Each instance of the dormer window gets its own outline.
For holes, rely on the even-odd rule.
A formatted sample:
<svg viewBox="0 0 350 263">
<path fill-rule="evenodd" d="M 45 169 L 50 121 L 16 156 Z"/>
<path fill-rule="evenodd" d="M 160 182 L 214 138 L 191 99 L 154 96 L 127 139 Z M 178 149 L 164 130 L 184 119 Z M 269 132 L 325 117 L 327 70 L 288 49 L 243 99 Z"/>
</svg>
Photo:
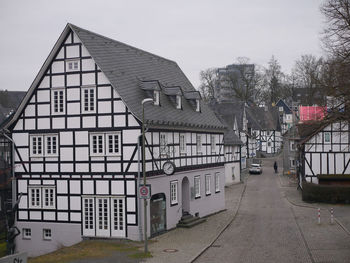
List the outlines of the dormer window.
<svg viewBox="0 0 350 263">
<path fill-rule="evenodd" d="M 79 60 L 68 60 L 66 63 L 66 71 L 68 72 L 75 71 L 79 71 L 80 67 L 79 67 L 80 65 Z"/>
<path fill-rule="evenodd" d="M 182 108 L 181 101 L 181 97 L 182 96 L 178 95 L 176 97 L 176 109 L 181 109 Z"/>
<path fill-rule="evenodd" d="M 200 103 L 199 99 L 196 99 L 196 112 L 200 112 Z"/>
<path fill-rule="evenodd" d="M 157 105 L 157 107 L 160 103 L 160 98 L 159 100 L 160 96 L 160 92 L 158 90 L 154 90 L 153 95 L 154 106 L 155 105 Z"/>
</svg>

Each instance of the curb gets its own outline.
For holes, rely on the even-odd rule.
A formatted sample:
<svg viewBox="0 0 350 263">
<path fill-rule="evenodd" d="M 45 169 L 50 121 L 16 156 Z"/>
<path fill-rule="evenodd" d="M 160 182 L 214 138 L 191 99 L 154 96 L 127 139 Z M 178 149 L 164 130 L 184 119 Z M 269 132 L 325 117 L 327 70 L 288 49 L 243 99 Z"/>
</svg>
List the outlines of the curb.
<svg viewBox="0 0 350 263">
<path fill-rule="evenodd" d="M 232 223 L 235 219 L 238 213 L 238 211 L 240 207 L 243 196 L 245 192 L 247 184 L 246 185 L 246 181 L 244 184 L 244 187 L 240 196 L 238 203 L 236 207 L 237 207 L 232 218 L 229 221 L 219 232 L 213 240 L 213 241 L 210 242 L 209 245 L 205 246 L 196 256 L 192 258 L 189 262 L 192 263 L 200 257 L 207 249 L 213 245 L 221 235 Z M 247 182 L 249 175 L 246 180 Z"/>
<path fill-rule="evenodd" d="M 283 194 L 284 198 L 292 205 L 298 207 L 308 208 L 317 210 L 319 208 L 311 205 L 298 204 L 290 200 L 286 194 Z M 349 235 L 350 235 L 350 231 L 340 222 L 340 220 L 335 217 L 334 216 L 334 221 Z M 329 209 L 325 208 L 320 208 L 320 210 L 327 211 L 330 213 L 331 213 Z M 281 179 L 279 178 L 281 188 L 282 186 L 283 188 L 282 182 L 281 184 Z"/>
</svg>

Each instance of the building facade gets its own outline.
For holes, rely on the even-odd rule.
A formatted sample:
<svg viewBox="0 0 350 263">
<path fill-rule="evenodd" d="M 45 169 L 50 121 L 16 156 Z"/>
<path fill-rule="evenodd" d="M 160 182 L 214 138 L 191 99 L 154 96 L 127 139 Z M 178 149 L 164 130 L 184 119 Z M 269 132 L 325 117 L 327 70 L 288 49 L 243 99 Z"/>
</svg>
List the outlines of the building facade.
<svg viewBox="0 0 350 263">
<path fill-rule="evenodd" d="M 146 126 L 145 155 L 147 182 L 151 188 L 151 198 L 147 207 L 148 220 L 148 236 L 154 236 L 174 227 L 185 212 L 199 216 L 205 216 L 225 208 L 224 187 L 225 182 L 224 173 L 225 157 L 223 139 L 225 127 L 201 100 L 200 96 L 175 62 L 160 57 L 69 24 L 62 33 L 13 117 L 7 126 L 15 143 L 15 171 L 17 196 L 22 195 L 17 216 L 17 226 L 22 232 L 22 236 L 17 238 L 17 250 L 33 256 L 43 254 L 79 242 L 85 237 L 141 239 L 143 224 L 140 215 L 144 213 L 138 199 L 138 190 L 142 157 L 139 141 L 141 133 L 143 106 Z M 140 104 L 145 98 L 152 98 L 153 103 Z M 173 172 L 165 175 L 169 168 Z"/>
</svg>

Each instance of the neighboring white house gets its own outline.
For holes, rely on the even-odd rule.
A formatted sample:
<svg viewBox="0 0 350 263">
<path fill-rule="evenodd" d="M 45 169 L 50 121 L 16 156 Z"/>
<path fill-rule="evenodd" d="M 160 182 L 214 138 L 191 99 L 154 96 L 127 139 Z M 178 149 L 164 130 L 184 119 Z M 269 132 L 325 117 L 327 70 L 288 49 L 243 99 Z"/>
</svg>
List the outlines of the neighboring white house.
<svg viewBox="0 0 350 263">
<path fill-rule="evenodd" d="M 140 240 L 143 226 L 140 216 L 144 213 L 138 199 L 138 157 L 143 158 L 137 144 L 141 133 L 142 110 L 141 101 L 151 97 L 154 103 L 145 103 L 145 123 L 147 127 L 145 146 L 147 182 L 151 187 L 151 198 L 147 207 L 148 221 L 148 235 L 153 236 L 175 227 L 184 212 L 202 217 L 225 209 L 224 183 L 225 163 L 234 162 L 237 149 L 224 151 L 223 139 L 225 127 L 202 100 L 200 96 L 175 62 L 152 54 L 72 25 L 68 24 L 60 36 L 13 117 L 6 127 L 11 131 L 15 146 L 15 170 L 17 195 L 22 194 L 17 215 L 17 226 L 21 231 L 21 236 L 17 237 L 17 250 L 32 256 L 43 254 L 81 241 L 83 237 L 122 238 Z"/>
<path fill-rule="evenodd" d="M 293 119 L 293 112 L 290 108 L 285 102 L 285 101 L 281 99 L 276 103 L 276 108 L 277 106 L 279 114 L 280 118 L 281 128 L 281 133 L 284 134 L 293 126 L 293 121 L 296 121 L 294 120 Z"/>
<path fill-rule="evenodd" d="M 318 125 L 318 127 L 313 129 L 311 134 L 301 141 L 300 144 L 302 148 L 301 153 L 301 176 L 308 182 L 319 184 L 319 176 L 326 175 L 335 176 L 339 175 L 350 174 L 350 139 L 349 122 L 339 121 L 340 120 L 330 123 Z M 308 124 L 304 124 L 304 129 L 307 128 Z"/>
</svg>

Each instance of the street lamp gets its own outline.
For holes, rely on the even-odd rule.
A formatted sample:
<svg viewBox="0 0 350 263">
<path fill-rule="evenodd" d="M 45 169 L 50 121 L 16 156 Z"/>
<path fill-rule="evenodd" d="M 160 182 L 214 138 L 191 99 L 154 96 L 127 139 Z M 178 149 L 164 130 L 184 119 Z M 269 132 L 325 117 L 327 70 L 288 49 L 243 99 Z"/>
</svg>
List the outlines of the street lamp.
<svg viewBox="0 0 350 263">
<path fill-rule="evenodd" d="M 144 105 L 149 102 L 152 102 L 153 104 L 153 99 L 151 98 L 147 98 L 143 100 L 142 99 L 141 105 L 142 103 L 142 165 L 143 181 L 143 185 L 146 186 L 146 181 L 145 154 L 145 130 L 144 109 Z M 147 236 L 147 199 L 144 199 L 144 253 L 147 253 L 148 251 Z"/>
</svg>

